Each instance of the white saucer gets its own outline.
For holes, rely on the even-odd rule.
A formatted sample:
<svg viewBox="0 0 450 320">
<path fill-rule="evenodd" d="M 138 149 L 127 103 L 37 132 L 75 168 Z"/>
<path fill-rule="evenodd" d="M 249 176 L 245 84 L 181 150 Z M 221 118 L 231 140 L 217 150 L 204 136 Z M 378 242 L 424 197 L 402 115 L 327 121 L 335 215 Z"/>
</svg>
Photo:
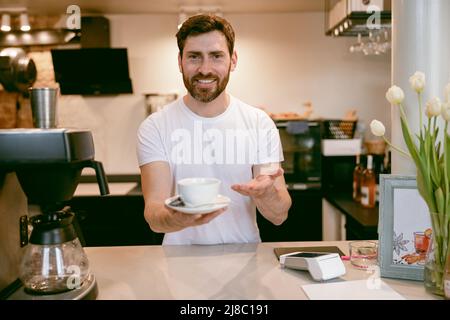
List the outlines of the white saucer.
<svg viewBox="0 0 450 320">
<path fill-rule="evenodd" d="M 179 197 L 180 196 L 177 196 L 171 197 L 165 200 L 165 205 L 170 208 L 177 211 L 189 214 L 201 214 L 208 213 L 224 208 L 228 206 L 231 200 L 227 197 L 222 195 L 218 195 L 215 201 L 216 202 L 218 203 L 214 204 L 198 207 L 176 206 L 172 206 L 168 204 L 172 202 L 172 201 Z"/>
</svg>

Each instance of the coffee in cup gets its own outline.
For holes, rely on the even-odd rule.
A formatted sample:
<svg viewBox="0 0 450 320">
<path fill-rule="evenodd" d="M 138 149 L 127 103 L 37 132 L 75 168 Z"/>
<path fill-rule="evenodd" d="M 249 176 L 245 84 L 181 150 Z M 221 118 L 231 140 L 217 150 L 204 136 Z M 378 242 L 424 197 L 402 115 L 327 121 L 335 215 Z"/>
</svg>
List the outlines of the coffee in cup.
<svg viewBox="0 0 450 320">
<path fill-rule="evenodd" d="M 187 207 L 191 207 L 213 203 L 216 199 L 218 195 L 221 182 L 220 180 L 213 178 L 188 178 L 177 181 L 177 187 L 178 193 L 181 198 Z"/>
</svg>

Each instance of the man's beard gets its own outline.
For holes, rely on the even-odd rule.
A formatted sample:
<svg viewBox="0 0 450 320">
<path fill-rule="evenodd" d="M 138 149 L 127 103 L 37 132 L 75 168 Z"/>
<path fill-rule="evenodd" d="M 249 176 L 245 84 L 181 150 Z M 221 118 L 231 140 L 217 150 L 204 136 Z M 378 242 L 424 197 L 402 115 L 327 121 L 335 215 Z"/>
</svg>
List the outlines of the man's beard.
<svg viewBox="0 0 450 320">
<path fill-rule="evenodd" d="M 230 67 L 227 74 L 221 81 L 219 77 L 212 74 L 212 73 L 205 75 L 197 74 L 190 79 L 185 76 L 183 71 L 183 78 L 184 84 L 186 88 L 192 97 L 198 101 L 205 103 L 211 102 L 219 96 L 225 89 L 228 84 L 231 66 Z M 214 79 L 215 83 L 216 83 L 216 87 L 212 89 L 208 88 L 199 88 L 194 84 L 197 80 L 201 80 L 204 79 Z"/>
</svg>

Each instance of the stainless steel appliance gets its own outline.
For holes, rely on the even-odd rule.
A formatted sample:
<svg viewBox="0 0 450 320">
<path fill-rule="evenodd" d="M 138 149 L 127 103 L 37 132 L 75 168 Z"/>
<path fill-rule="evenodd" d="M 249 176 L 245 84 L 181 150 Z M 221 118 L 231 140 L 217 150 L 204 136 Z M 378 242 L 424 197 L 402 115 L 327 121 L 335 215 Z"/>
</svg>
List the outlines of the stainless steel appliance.
<svg viewBox="0 0 450 320">
<path fill-rule="evenodd" d="M 20 92 L 23 94 L 28 95 L 28 89 L 35 81 L 37 76 L 37 72 L 35 64 L 33 60 L 27 56 L 24 50 L 20 48 L 6 48 L 0 51 L 0 82 L 7 91 L 16 92 Z"/>
<path fill-rule="evenodd" d="M 294 121 L 276 121 L 275 123 L 279 131 L 283 150 L 284 159 L 282 166 L 289 193 L 292 199 L 292 206 L 289 211 L 287 220 L 281 226 L 275 226 L 259 215 L 257 217 L 262 241 L 267 242 L 292 241 L 318 241 L 322 240 L 322 197 L 321 180 L 322 176 L 321 171 L 321 131 L 322 123 L 319 121 Z"/>
<path fill-rule="evenodd" d="M 279 131 L 283 149 L 284 161 L 282 164 L 285 174 L 286 181 L 293 189 L 320 189 L 321 175 L 321 122 L 317 121 L 277 121 L 276 125 Z"/>
<path fill-rule="evenodd" d="M 34 216 L 29 219 L 33 228 L 28 240 L 28 217 L 21 217 L 21 242 L 23 246 L 29 242 L 23 255 L 20 270 L 21 286 L 7 297 L 13 299 L 74 299 L 95 298 L 97 293 L 95 277 L 89 270 L 89 263 L 78 239 L 77 233 L 73 225 L 74 214 L 66 204 L 72 197 L 78 184 L 83 167 L 91 167 L 95 169 L 101 195 L 109 194 L 106 177 L 101 163 L 94 160 L 94 146 L 91 131 L 59 128 L 55 129 L 22 129 L 0 130 L 0 175 L 14 171 L 30 205 L 37 205 L 40 209 L 40 214 Z M 19 243 L 9 242 L 19 247 Z"/>
</svg>

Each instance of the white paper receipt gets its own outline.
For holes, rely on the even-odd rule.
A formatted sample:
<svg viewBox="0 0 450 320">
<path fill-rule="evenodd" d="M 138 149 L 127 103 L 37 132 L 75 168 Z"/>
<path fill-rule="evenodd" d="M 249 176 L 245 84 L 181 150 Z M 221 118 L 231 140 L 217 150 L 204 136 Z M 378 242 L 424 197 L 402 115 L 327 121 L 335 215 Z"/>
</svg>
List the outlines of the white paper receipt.
<svg viewBox="0 0 450 320">
<path fill-rule="evenodd" d="M 304 285 L 301 287 L 310 300 L 405 300 L 405 298 L 394 290 L 391 287 L 381 280 L 377 281 L 363 280 L 359 280 L 355 281 L 349 281 L 315 284 Z"/>
</svg>

